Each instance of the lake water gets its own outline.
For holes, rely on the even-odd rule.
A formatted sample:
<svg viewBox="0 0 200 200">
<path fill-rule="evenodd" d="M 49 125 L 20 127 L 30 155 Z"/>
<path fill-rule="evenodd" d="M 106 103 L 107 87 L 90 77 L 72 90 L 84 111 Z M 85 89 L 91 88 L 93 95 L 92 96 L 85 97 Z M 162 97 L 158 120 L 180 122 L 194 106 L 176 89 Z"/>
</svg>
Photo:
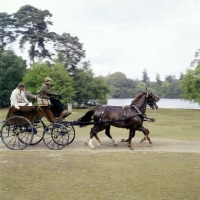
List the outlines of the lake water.
<svg viewBox="0 0 200 200">
<path fill-rule="evenodd" d="M 197 103 L 191 103 L 188 101 L 183 100 L 179 99 L 160 99 L 158 103 L 157 101 L 157 104 L 159 108 L 175 108 L 192 109 L 199 109 L 200 111 L 200 105 Z M 117 106 L 121 106 L 130 105 L 130 104 L 133 99 L 129 98 L 131 99 L 127 98 L 129 99 L 108 99 L 107 101 L 107 105 Z"/>
</svg>

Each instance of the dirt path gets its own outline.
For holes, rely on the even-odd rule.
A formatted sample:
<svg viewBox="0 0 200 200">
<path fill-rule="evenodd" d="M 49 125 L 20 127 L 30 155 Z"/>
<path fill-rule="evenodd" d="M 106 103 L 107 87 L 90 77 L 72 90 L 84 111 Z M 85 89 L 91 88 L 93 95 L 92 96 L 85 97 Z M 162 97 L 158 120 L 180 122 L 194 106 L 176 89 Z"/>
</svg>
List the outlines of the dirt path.
<svg viewBox="0 0 200 200">
<path fill-rule="evenodd" d="M 67 151 L 71 153 L 83 153 L 114 152 L 172 152 L 191 153 L 200 153 L 200 142 L 183 141 L 179 140 L 165 139 L 158 139 L 154 138 L 152 139 L 153 143 L 151 146 L 147 141 L 146 141 L 141 144 L 139 143 L 140 139 L 139 138 L 135 138 L 132 142 L 132 144 L 134 148 L 134 150 L 132 151 L 127 147 L 127 143 L 122 143 L 120 142 L 122 138 L 115 138 L 119 145 L 115 146 L 108 138 L 104 137 L 106 138 L 101 138 L 101 146 L 100 148 L 95 150 L 91 150 L 88 146 L 85 145 L 85 138 L 78 138 L 74 140 L 71 144 L 67 146 L 63 149 L 60 151 Z M 36 145 L 33 145 L 29 146 L 24 150 L 27 151 L 51 151 L 42 142 Z M 10 150 L 6 148 L 2 142 L 0 140 L 0 151 L 10 151 Z M 95 147 L 96 145 L 96 141 L 94 138 L 93 143 Z"/>
</svg>

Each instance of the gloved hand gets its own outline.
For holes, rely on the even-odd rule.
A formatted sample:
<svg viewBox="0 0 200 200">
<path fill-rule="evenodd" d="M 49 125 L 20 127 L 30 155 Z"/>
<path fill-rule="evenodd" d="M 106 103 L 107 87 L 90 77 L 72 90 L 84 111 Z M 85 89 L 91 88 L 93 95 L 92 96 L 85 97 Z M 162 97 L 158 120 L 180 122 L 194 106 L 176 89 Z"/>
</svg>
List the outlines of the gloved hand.
<svg viewBox="0 0 200 200">
<path fill-rule="evenodd" d="M 61 94 L 57 94 L 58 98 L 60 99 L 61 98 Z"/>
</svg>

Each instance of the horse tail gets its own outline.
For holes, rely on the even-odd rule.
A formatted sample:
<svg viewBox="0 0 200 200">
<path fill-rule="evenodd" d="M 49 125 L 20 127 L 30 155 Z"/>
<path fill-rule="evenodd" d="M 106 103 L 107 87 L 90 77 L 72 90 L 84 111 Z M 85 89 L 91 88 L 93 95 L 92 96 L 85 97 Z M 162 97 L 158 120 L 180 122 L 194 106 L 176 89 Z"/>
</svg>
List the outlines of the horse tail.
<svg viewBox="0 0 200 200">
<path fill-rule="evenodd" d="M 92 117 L 94 113 L 96 110 L 97 109 L 91 109 L 93 110 L 89 110 L 85 115 L 78 119 L 78 122 L 90 122 L 92 119 Z M 87 124 L 83 124 L 81 125 L 79 126 L 81 127 L 89 125 Z"/>
</svg>

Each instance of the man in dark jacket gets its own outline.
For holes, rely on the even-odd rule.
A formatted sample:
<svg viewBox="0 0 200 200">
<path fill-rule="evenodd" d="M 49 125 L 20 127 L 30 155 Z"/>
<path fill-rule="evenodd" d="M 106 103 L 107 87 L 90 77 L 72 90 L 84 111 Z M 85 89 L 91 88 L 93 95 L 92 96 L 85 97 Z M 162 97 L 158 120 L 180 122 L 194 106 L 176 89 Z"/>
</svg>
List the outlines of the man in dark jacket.
<svg viewBox="0 0 200 200">
<path fill-rule="evenodd" d="M 51 96 L 56 96 L 60 97 L 61 95 L 57 93 L 52 91 L 50 87 L 50 86 L 52 79 L 48 77 L 47 76 L 44 80 L 44 83 L 40 89 L 38 96 L 38 97 L 46 99 L 49 99 L 53 106 L 52 105 L 51 110 L 55 116 L 60 118 L 65 116 L 67 113 L 68 112 L 64 112 L 62 105 L 59 99 L 54 98 Z"/>
<path fill-rule="evenodd" d="M 28 99 L 37 99 L 37 96 L 32 94 L 30 91 L 26 90 L 26 88 L 24 89 L 25 97 Z"/>
</svg>

